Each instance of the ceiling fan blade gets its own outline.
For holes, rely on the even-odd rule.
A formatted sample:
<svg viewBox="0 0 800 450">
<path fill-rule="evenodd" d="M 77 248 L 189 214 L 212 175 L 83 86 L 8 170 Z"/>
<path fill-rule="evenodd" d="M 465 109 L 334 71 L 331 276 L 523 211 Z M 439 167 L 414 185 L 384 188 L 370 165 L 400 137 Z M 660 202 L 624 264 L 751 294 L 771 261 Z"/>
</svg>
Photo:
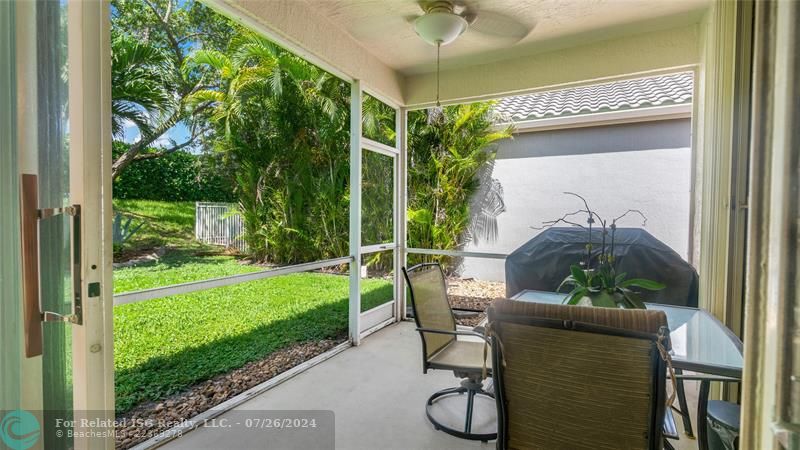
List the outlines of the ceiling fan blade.
<svg viewBox="0 0 800 450">
<path fill-rule="evenodd" d="M 414 24 L 414 22 L 422 15 L 416 14 L 418 15 L 407 15 L 403 17 L 403 18 L 407 23 Z"/>
<path fill-rule="evenodd" d="M 460 15 L 466 20 L 469 25 L 471 25 L 477 20 L 478 14 L 470 10 L 467 10 Z"/>
<path fill-rule="evenodd" d="M 516 42 L 523 39 L 531 32 L 533 28 L 522 23 L 511 17 L 495 12 L 482 10 L 479 11 L 468 29 L 490 36 L 512 40 Z"/>
</svg>

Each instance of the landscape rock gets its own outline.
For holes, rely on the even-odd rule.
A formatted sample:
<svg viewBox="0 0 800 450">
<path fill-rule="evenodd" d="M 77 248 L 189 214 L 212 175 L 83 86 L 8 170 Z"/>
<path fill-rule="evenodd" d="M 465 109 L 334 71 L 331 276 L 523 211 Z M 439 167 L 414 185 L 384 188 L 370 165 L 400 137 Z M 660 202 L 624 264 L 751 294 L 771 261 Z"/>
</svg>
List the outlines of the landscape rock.
<svg viewBox="0 0 800 450">
<path fill-rule="evenodd" d="M 118 424 L 116 431 L 116 449 L 126 449 L 153 437 L 166 430 L 172 425 L 191 418 L 265 381 L 333 348 L 347 339 L 341 338 L 335 340 L 331 339 L 297 344 L 275 352 L 262 360 L 249 363 L 243 367 L 193 386 L 181 393 L 160 402 L 149 402 L 141 404 L 117 418 Z"/>
</svg>

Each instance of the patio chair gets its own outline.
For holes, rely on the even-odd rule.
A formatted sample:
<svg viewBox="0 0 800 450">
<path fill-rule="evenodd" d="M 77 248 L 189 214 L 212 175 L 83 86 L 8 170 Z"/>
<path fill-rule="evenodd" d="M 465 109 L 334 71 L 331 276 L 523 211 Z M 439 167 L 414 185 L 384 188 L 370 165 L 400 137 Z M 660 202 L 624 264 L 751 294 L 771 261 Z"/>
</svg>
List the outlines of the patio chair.
<svg viewBox="0 0 800 450">
<path fill-rule="evenodd" d="M 498 409 L 498 449 L 660 449 L 662 445 L 662 428 L 666 407 L 666 368 L 659 351 L 659 345 L 668 339 L 666 315 L 660 311 L 615 309 L 543 304 L 499 299 L 488 308 L 488 331 L 492 345 L 495 393 Z"/>
<path fill-rule="evenodd" d="M 434 428 L 460 438 L 485 441 L 496 439 L 496 412 L 493 394 L 483 389 L 483 380 L 491 375 L 491 357 L 488 342 L 482 332 L 457 329 L 455 319 L 448 300 L 444 274 L 439 264 L 425 263 L 402 269 L 409 289 L 409 297 L 422 344 L 423 374 L 432 369 L 452 371 L 456 377 L 463 379 L 460 386 L 441 390 L 430 396 L 426 404 L 426 414 Z M 466 408 L 462 428 L 436 414 L 434 405 L 440 406 L 439 411 L 446 411 L 445 403 L 452 405 L 464 400 L 466 395 Z M 482 408 L 476 408 L 476 397 L 486 399 Z M 479 431 L 473 430 L 473 425 L 479 423 L 483 429 Z"/>
<path fill-rule="evenodd" d="M 698 406 L 697 415 L 698 429 L 697 444 L 699 450 L 737 450 L 739 445 L 741 408 L 738 404 L 720 400 L 709 400 L 711 382 L 724 383 L 740 383 L 740 379 L 698 373 L 677 375 L 680 381 L 695 381 L 700 383 L 697 398 Z"/>
</svg>

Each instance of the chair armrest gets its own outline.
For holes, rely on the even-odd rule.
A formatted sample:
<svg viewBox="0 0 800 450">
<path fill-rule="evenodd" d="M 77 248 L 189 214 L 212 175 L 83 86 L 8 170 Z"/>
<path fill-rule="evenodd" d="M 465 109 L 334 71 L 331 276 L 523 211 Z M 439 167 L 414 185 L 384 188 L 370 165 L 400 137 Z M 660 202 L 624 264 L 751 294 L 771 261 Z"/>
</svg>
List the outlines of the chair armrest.
<svg viewBox="0 0 800 450">
<path fill-rule="evenodd" d="M 453 331 L 448 330 L 428 329 L 429 328 L 418 327 L 416 330 L 420 332 L 440 334 L 451 335 L 456 336 L 468 336 L 477 337 L 483 340 L 488 344 L 492 343 L 487 337 L 482 334 L 472 331 L 461 331 L 457 330 Z"/>
<path fill-rule="evenodd" d="M 676 380 L 689 381 L 703 381 L 726 382 L 741 382 L 740 379 L 723 376 L 716 375 L 698 374 L 676 374 L 675 377 Z"/>
</svg>

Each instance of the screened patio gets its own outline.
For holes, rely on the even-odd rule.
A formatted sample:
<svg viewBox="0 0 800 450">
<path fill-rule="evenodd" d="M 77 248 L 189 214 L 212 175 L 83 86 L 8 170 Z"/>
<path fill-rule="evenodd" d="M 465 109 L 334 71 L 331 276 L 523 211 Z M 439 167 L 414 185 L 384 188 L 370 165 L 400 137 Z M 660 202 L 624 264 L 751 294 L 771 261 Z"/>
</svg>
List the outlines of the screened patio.
<svg viewBox="0 0 800 450">
<path fill-rule="evenodd" d="M 787 381 L 764 395 L 763 380 L 782 373 L 775 355 L 787 354 L 788 321 L 779 328 L 765 326 L 776 314 L 775 304 L 765 302 L 783 292 L 765 268 L 789 237 L 767 242 L 777 231 L 760 229 L 752 217 L 788 221 L 785 216 L 771 217 L 770 194 L 762 191 L 784 154 L 752 152 L 754 144 L 774 137 L 752 123 L 773 106 L 773 91 L 753 73 L 791 46 L 767 33 L 779 17 L 797 17 L 795 7 L 712 0 L 607 2 L 518 0 L 434 2 L 357 0 L 303 1 L 208 0 L 203 3 L 350 85 L 347 196 L 347 246 L 327 259 L 312 260 L 114 294 L 112 273 L 110 129 L 92 126 L 108 116 L 109 4 L 98 2 L 68 2 L 70 37 L 70 141 L 75 143 L 65 198 L 78 206 L 36 211 L 35 195 L 22 197 L 28 234 L 46 214 L 83 215 L 74 226 L 74 305 L 56 316 L 26 312 L 26 327 L 49 318 L 75 328 L 71 336 L 71 411 L 91 411 L 114 422 L 114 305 L 144 305 L 191 293 L 224 292 L 225 287 L 245 290 L 259 282 L 310 274 L 307 289 L 297 289 L 298 295 L 313 298 L 317 274 L 346 280 L 347 294 L 346 333 L 330 341 L 327 350 L 197 413 L 132 444 L 134 448 L 261 448 L 265 446 L 323 448 L 489 448 L 505 444 L 479 437 L 504 428 L 504 400 L 472 403 L 473 396 L 507 392 L 513 361 L 513 345 L 529 345 L 532 339 L 489 340 L 496 324 L 514 323 L 507 311 L 517 308 L 530 312 L 530 323 L 552 332 L 588 329 L 605 337 L 648 340 L 635 356 L 648 364 L 630 390 L 648 399 L 650 448 L 707 448 L 708 398 L 742 406 L 724 426 L 743 448 L 788 448 L 791 430 Z M 525 120 L 524 128 L 545 132 L 596 126 L 614 128 L 663 120 L 689 121 L 688 192 L 684 263 L 697 271 L 695 304 L 686 306 L 637 301 L 635 311 L 608 310 L 636 314 L 636 319 L 609 333 L 611 320 L 596 308 L 568 308 L 603 317 L 582 320 L 566 317 L 565 294 L 525 287 L 500 293 L 497 284 L 477 309 L 445 314 L 459 337 L 430 352 L 425 339 L 442 331 L 425 326 L 411 279 L 403 270 L 424 260 L 469 261 L 470 266 L 506 267 L 510 250 L 483 251 L 460 242 L 441 249 L 410 237 L 411 168 L 410 117 L 422 113 L 429 121 L 438 121 L 443 107 L 627 83 L 645 86 L 652 80 L 674 76 L 690 80 L 690 103 L 623 108 Z M 445 45 L 425 43 L 427 30 L 413 27 L 421 14 L 458 15 L 459 28 Z M 292 424 L 320 421 L 317 434 L 303 435 L 304 427 L 273 442 L 258 428 L 286 428 L 262 421 L 261 413 L 286 418 Z M 481 364 L 431 363 L 456 341 L 481 350 Z M 74 437 L 74 448 L 114 448 L 115 435 L 86 434 Z M 374 134 L 365 123 L 366 109 L 377 108 L 388 121 L 383 133 Z M 326 321 L 339 312 L 321 306 L 300 314 L 306 322 Z M 432 398 L 447 389 L 469 394 L 469 401 L 434 404 Z M 15 230 L 13 237 L 26 243 L 14 261 L 37 254 L 36 240 Z M 34 172 L 36 150 L 25 140 L 19 169 Z M 440 271 L 442 280 L 452 288 L 470 280 Z M 203 366 L 202 346 L 180 355 Z M 27 365 L 19 373 L 32 373 L 38 389 L 43 370 Z M 442 430 L 460 427 L 466 409 L 465 437 Z M 627 407 L 607 397 L 602 407 L 621 410 Z M 32 63 L 16 72 L 35 80 Z M 430 411 L 450 422 L 434 425 Z M 648 193 L 646 179 L 631 187 Z M 743 349 L 742 340 L 757 347 L 750 355 Z M 791 191 L 776 182 L 776 195 Z M 562 393 L 580 403 L 579 392 Z M 786 279 L 782 258 L 775 268 Z M 489 303 L 495 320 L 482 314 Z M 541 223 L 559 223 L 557 218 L 543 217 Z M 576 358 L 584 368 L 592 358 Z M 43 404 L 37 390 L 32 404 Z M 434 295 L 448 299 L 446 288 Z M 621 397 L 627 389 L 611 386 Z M 71 249 L 64 245 L 67 267 Z M 96 432 L 101 426 L 78 426 Z M 597 352 L 614 347 L 597 344 Z"/>
<path fill-rule="evenodd" d="M 395 23 L 408 5 L 391 4 L 386 11 L 380 2 L 209 2 L 210 5 L 351 84 L 350 139 L 350 204 L 349 255 L 253 273 L 116 295 L 114 304 L 124 304 L 304 272 L 349 266 L 349 341 L 198 416 L 196 421 L 139 445 L 141 449 L 164 444 L 178 449 L 232 444 L 210 427 L 188 432 L 207 418 L 225 418 L 227 409 L 332 410 L 336 417 L 336 448 L 463 448 L 468 443 L 435 430 L 423 415 L 424 400 L 433 391 L 456 384 L 451 374 L 440 370 L 423 375 L 419 366 L 419 343 L 409 313 L 406 285 L 400 269 L 413 261 L 436 256 L 467 259 L 473 264 L 502 264 L 509 253 L 422 248 L 408 242 L 408 115 L 440 103 L 447 105 L 689 71 L 694 80 L 694 101 L 690 113 L 692 120 L 692 203 L 705 210 L 714 206 L 714 189 L 703 189 L 703 179 L 713 179 L 722 167 L 701 162 L 719 159 L 717 137 L 709 133 L 718 107 L 710 92 L 727 88 L 734 75 L 732 49 L 723 49 L 706 36 L 727 36 L 721 26 L 743 12 L 725 3 L 700 1 L 653 6 L 642 1 L 625 21 L 614 18 L 620 5 L 609 4 L 595 9 L 596 21 L 581 22 L 570 41 L 545 23 L 535 24 L 544 36 L 520 45 L 497 39 L 490 46 L 501 63 L 491 63 L 477 37 L 468 33 L 458 45 L 441 47 L 444 56 L 452 48 L 455 56 L 445 56 L 440 74 L 434 71 L 435 47 L 419 41 L 409 23 Z M 711 261 L 718 250 L 705 239 L 697 222 L 692 230 L 694 253 L 686 256 L 702 267 L 701 307 L 728 318 L 727 325 L 738 331 L 742 306 L 708 295 L 719 281 Z M 367 101 L 378 103 L 395 120 L 389 137 L 365 132 L 362 116 Z M 365 306 L 364 280 L 373 277 L 391 280 L 391 295 Z M 490 9 L 506 16 L 535 14 L 535 6 L 503 1 Z M 385 53 L 395 44 L 369 25 L 383 24 L 399 33 L 397 39 L 408 47 L 393 58 Z M 610 126 L 628 123 L 632 119 L 612 114 L 598 119 Z M 696 407 L 697 387 L 690 381 L 686 386 L 692 412 Z M 692 448 L 698 444 L 681 432 L 683 439 L 673 442 L 676 448 Z M 583 10 L 587 5 L 575 1 L 557 14 Z M 370 261 L 380 261 L 382 270 L 373 275 Z M 724 61 L 708 62 L 709 55 L 724 55 Z M 235 446 L 250 447 L 257 444 L 243 439 Z M 606 33 L 604 39 L 590 39 L 591 33 Z M 558 129 L 559 123 L 541 125 Z M 564 38 L 558 49 L 549 48 Z"/>
</svg>

